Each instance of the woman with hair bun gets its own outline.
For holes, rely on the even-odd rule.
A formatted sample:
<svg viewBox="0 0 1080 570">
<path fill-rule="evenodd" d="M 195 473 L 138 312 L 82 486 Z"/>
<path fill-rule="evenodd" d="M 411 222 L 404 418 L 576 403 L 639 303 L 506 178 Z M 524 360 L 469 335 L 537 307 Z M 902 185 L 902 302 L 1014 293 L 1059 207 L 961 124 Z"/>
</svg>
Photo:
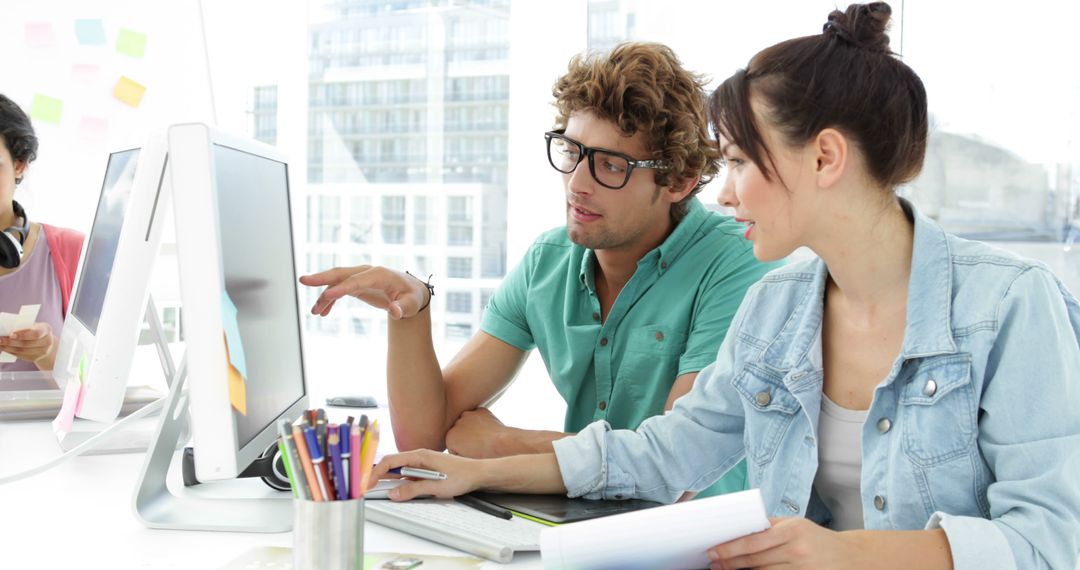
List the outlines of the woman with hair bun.
<svg viewBox="0 0 1080 570">
<path fill-rule="evenodd" d="M 710 112 L 727 172 L 719 199 L 742 219 L 758 260 L 776 260 L 805 245 L 819 257 L 773 270 L 747 292 L 716 359 L 669 414 L 644 421 L 636 431 L 612 430 L 602 421 L 554 444 L 554 453 L 479 462 L 425 451 L 385 457 L 375 475 L 406 465 L 448 472 L 446 481 L 417 481 L 396 488 L 397 501 L 421 495 L 452 496 L 483 488 L 519 492 L 560 492 L 597 499 L 633 497 L 669 502 L 707 485 L 746 457 L 750 486 L 760 488 L 773 527 L 709 549 L 712 568 L 1074 569 L 1080 541 L 1080 303 L 1045 266 L 994 247 L 950 235 L 894 190 L 920 173 L 927 144 L 927 99 L 921 79 L 891 52 L 886 31 L 891 14 L 890 6 L 879 1 L 832 12 L 821 34 L 789 40 L 763 50 L 714 92 Z"/>
</svg>

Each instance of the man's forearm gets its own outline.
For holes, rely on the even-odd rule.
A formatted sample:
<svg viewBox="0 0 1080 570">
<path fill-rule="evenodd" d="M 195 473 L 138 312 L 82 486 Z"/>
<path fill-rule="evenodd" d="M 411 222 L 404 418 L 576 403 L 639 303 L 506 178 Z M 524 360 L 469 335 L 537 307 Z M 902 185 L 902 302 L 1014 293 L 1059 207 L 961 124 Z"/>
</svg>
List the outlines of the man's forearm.
<svg viewBox="0 0 1080 570">
<path fill-rule="evenodd" d="M 495 444 L 496 453 L 501 457 L 528 454 L 545 454 L 554 452 L 552 442 L 573 435 L 569 433 L 539 430 L 529 430 L 510 428 L 496 439 Z"/>
<path fill-rule="evenodd" d="M 389 320 L 388 333 L 387 381 L 391 415 L 396 443 L 400 452 L 424 447 L 441 451 L 445 448 L 445 436 L 447 428 L 446 408 L 447 403 L 444 379 L 433 346 L 431 331 L 430 311 L 425 310 L 410 318 L 399 320 Z"/>
</svg>

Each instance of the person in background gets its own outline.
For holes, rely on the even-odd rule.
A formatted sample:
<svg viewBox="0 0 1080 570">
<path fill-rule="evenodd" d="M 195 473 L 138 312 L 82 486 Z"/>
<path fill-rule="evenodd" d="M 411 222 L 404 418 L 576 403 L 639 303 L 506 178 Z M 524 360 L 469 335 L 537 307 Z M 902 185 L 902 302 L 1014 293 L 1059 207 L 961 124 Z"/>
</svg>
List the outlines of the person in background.
<svg viewBox="0 0 1080 570">
<path fill-rule="evenodd" d="M 303 285 L 326 286 L 311 311 L 326 316 L 337 301 L 350 295 L 389 312 L 388 389 L 395 439 L 400 450 L 427 448 L 477 458 L 552 452 L 552 443 L 601 418 L 617 428 L 635 429 L 646 418 L 664 413 L 692 387 L 701 369 L 712 361 L 745 291 L 778 263 L 759 263 L 742 237 L 743 225 L 705 208 L 695 196 L 718 170 L 718 152 L 708 132 L 703 80 L 683 68 L 673 51 L 660 44 L 628 43 L 606 54 L 575 57 L 553 87 L 556 108 L 555 129 L 543 134 L 543 159 L 562 174 L 563 192 L 551 195 L 565 204 L 566 224 L 541 235 L 496 291 L 484 313 L 481 329 L 442 370 L 432 346 L 429 288 L 420 279 L 392 269 L 368 266 L 339 268 L 301 278 Z M 486 408 L 510 385 L 532 348 L 538 348 L 551 379 L 567 406 L 563 432 L 526 430 L 506 425 Z M 745 465 L 740 465 L 703 495 L 745 489 Z M 722 477 L 717 471 L 703 475 L 710 485 Z M 533 192 L 552 189 L 521 188 L 515 191 Z"/>
<path fill-rule="evenodd" d="M 703 474 L 722 472 L 748 457 L 750 485 L 760 489 L 772 528 L 709 548 L 712 568 L 947 569 L 1074 569 L 1080 540 L 1080 303 L 1044 265 L 988 245 L 951 236 L 894 190 L 920 173 L 929 131 L 926 93 L 919 77 L 890 51 L 886 29 L 892 11 L 886 3 L 874 2 L 832 12 L 822 34 L 788 40 L 761 51 L 714 92 L 710 107 L 727 172 L 719 201 L 736 209 L 759 260 L 778 259 L 805 245 L 820 257 L 774 270 L 748 292 L 715 361 L 669 414 L 644 421 L 636 431 L 614 430 L 602 420 L 554 444 L 554 453 L 477 461 L 428 451 L 388 456 L 376 467 L 373 480 L 403 465 L 445 471 L 447 480 L 409 482 L 390 494 L 397 501 L 425 494 L 447 497 L 482 488 L 519 492 L 567 492 L 570 496 L 603 499 L 634 497 L 669 502 L 708 483 Z"/>
<path fill-rule="evenodd" d="M 83 243 L 83 235 L 76 231 L 32 221 L 25 209 L 14 199 L 16 191 L 26 175 L 30 164 L 37 157 L 38 141 L 29 117 L 9 98 L 0 93 L 0 235 L 0 312 L 17 313 L 23 305 L 41 305 L 35 323 L 31 326 L 0 337 L 0 352 L 16 356 L 16 362 L 0 363 L 0 372 L 52 370 L 58 344 L 57 337 L 64 321 Z"/>
</svg>

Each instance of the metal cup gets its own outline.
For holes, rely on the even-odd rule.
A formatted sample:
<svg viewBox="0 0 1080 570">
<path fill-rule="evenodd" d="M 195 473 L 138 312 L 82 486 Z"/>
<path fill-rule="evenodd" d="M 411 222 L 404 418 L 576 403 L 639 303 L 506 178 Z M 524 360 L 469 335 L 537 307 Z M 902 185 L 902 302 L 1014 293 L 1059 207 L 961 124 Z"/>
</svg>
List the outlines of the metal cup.
<svg viewBox="0 0 1080 570">
<path fill-rule="evenodd" d="M 294 566 L 295 570 L 363 570 L 364 554 L 363 542 L 364 512 L 364 499 L 322 502 L 294 499 L 294 545 L 293 550 Z"/>
</svg>

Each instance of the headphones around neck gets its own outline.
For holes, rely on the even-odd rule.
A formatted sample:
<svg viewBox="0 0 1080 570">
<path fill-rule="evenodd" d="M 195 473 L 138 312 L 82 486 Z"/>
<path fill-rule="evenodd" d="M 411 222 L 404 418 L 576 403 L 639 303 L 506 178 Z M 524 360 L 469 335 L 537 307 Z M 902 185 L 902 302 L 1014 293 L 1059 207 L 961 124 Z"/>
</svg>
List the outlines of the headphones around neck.
<svg viewBox="0 0 1080 570">
<path fill-rule="evenodd" d="M 0 238 L 0 267 L 11 269 L 20 265 L 23 253 L 23 247 L 29 234 L 30 226 L 30 221 L 23 208 L 18 202 L 12 201 L 13 211 L 16 217 L 22 220 L 22 224 L 9 227 L 0 232 L 6 239 Z M 19 238 L 15 237 L 16 232 Z"/>
</svg>

